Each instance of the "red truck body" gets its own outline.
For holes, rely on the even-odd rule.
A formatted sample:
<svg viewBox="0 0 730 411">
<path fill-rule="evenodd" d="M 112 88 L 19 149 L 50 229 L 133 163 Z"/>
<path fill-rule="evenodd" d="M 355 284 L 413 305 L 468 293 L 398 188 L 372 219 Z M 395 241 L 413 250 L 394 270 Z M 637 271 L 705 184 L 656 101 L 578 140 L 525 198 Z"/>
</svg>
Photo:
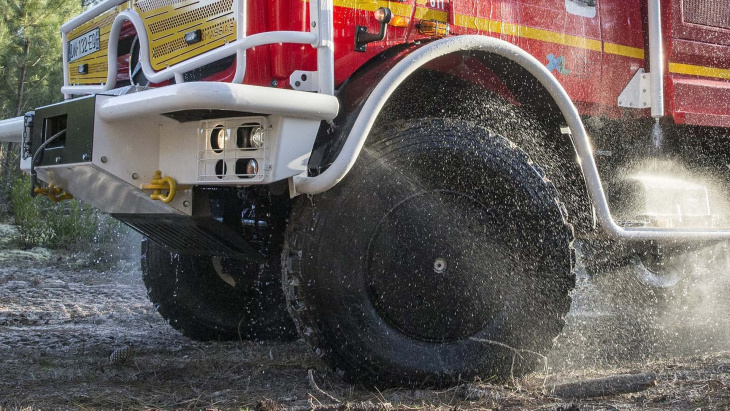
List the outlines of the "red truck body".
<svg viewBox="0 0 730 411">
<path fill-rule="evenodd" d="M 491 36 L 511 42 L 526 50 L 550 68 L 584 114 L 621 117 L 633 110 L 617 108 L 618 96 L 639 68 L 648 68 L 645 5 L 644 1 L 601 0 L 596 5 L 596 17 L 588 18 L 566 12 L 566 0 L 499 1 L 451 0 L 435 1 L 411 0 L 407 1 L 335 1 L 335 83 L 338 87 L 370 59 L 391 47 L 429 38 L 420 34 L 417 27 L 420 20 L 435 20 L 449 23 L 450 35 L 475 34 Z M 730 35 L 730 6 L 721 1 L 663 0 L 666 64 L 665 115 L 671 115 L 678 124 L 730 127 Z M 287 87 L 290 73 L 296 69 L 316 70 L 315 50 L 305 45 L 271 45 L 249 50 L 245 84 L 268 85 L 275 79 L 280 87 Z M 258 1 L 249 0 L 249 34 L 277 30 L 305 30 L 308 19 L 308 3 L 301 0 Z M 394 13 L 408 22 L 406 27 L 390 27 L 385 41 L 369 45 L 366 53 L 354 52 L 355 25 L 369 26 L 370 31 L 377 31 L 378 24 L 372 12 L 380 6 L 391 7 Z M 224 80 L 233 76 L 230 69 L 208 80 Z M 649 117 L 648 109 L 634 115 Z"/>
</svg>

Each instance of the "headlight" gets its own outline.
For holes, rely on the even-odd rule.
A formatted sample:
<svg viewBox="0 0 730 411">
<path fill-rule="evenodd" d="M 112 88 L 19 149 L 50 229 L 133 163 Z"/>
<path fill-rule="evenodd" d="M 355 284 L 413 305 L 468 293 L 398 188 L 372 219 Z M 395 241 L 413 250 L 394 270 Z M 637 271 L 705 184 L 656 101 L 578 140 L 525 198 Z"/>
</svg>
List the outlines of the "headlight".
<svg viewBox="0 0 730 411">
<path fill-rule="evenodd" d="M 225 142 L 227 134 L 227 130 L 222 127 L 224 126 L 217 126 L 211 131 L 210 138 L 210 145 L 213 151 L 217 153 L 222 152 L 225 146 Z"/>
</svg>

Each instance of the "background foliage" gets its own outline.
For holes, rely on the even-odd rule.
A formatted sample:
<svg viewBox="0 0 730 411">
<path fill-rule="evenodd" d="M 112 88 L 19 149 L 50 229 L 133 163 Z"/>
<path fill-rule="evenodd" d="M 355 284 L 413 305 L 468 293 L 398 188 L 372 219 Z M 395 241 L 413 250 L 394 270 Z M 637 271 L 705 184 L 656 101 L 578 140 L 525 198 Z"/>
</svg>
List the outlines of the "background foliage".
<svg viewBox="0 0 730 411">
<path fill-rule="evenodd" d="M 4 118 L 18 116 L 36 107 L 58 101 L 62 98 L 60 90 L 63 81 L 62 64 L 62 50 L 60 28 L 63 23 L 82 11 L 81 1 L 57 0 L 0 0 L 0 115 Z"/>
<path fill-rule="evenodd" d="M 79 243 L 88 244 L 99 244 L 117 241 L 128 234 L 130 230 L 119 222 L 108 216 L 100 213 L 95 209 L 76 200 L 54 203 L 42 196 L 33 197 L 29 196 L 30 184 L 29 179 L 25 176 L 15 177 L 12 183 L 10 193 L 10 202 L 12 206 L 13 215 L 19 234 L 19 239 L 23 246 L 30 247 L 42 245 L 50 248 L 72 248 Z"/>
<path fill-rule="evenodd" d="M 62 24 L 100 0 L 0 0 L 0 119 L 19 116 L 34 108 L 58 102 L 63 98 L 60 89 L 63 83 L 62 50 L 60 30 Z M 4 204 L 5 211 L 11 213 L 18 228 L 19 240 L 27 247 L 41 245 L 52 248 L 67 248 L 78 242 L 93 243 L 107 242 L 127 232 L 118 222 L 75 200 L 55 204 L 42 197 L 29 197 L 30 185 L 28 176 L 19 171 L 19 145 L 3 143 L 0 152 L 0 204 Z"/>
</svg>

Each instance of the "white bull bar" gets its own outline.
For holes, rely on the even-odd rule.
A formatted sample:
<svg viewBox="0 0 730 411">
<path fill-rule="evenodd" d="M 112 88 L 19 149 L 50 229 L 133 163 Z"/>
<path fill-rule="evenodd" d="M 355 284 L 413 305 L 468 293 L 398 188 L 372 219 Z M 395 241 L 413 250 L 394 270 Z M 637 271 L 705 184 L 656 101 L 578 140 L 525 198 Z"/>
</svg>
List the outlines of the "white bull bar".
<svg viewBox="0 0 730 411">
<path fill-rule="evenodd" d="M 232 83 L 241 83 L 245 74 L 247 49 L 263 45 L 282 43 L 309 44 L 317 49 L 318 81 L 319 93 L 334 95 L 334 53 L 333 30 L 333 0 L 310 0 L 310 32 L 284 31 L 273 31 L 246 36 L 246 0 L 236 0 L 237 28 L 237 40 L 180 63 L 159 71 L 154 70 L 149 59 L 149 44 L 145 27 L 141 18 L 134 10 L 126 10 L 118 14 L 112 24 L 108 45 L 108 66 L 106 83 L 99 85 L 83 85 L 75 86 L 69 84 L 68 59 L 68 33 L 98 15 L 126 1 L 127 0 L 107 0 L 64 24 L 61 28 L 63 47 L 64 85 L 61 90 L 68 99 L 74 94 L 95 94 L 116 88 L 118 39 L 124 22 L 130 22 L 135 28 L 140 40 L 140 59 L 145 77 L 152 83 L 156 83 L 175 78 L 177 83 L 183 82 L 183 74 L 232 55 L 236 55 L 236 71 Z"/>
</svg>

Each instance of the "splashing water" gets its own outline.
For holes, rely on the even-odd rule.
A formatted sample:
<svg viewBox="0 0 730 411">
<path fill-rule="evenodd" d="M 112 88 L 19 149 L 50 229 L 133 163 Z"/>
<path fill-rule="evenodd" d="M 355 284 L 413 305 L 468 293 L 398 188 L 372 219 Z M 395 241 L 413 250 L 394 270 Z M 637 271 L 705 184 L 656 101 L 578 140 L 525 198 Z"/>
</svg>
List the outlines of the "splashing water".
<svg viewBox="0 0 730 411">
<path fill-rule="evenodd" d="M 652 134 L 651 132 L 652 140 L 652 145 L 655 151 L 657 152 L 661 150 L 663 144 L 664 136 L 663 131 L 661 127 L 658 118 L 652 128 Z"/>
</svg>

